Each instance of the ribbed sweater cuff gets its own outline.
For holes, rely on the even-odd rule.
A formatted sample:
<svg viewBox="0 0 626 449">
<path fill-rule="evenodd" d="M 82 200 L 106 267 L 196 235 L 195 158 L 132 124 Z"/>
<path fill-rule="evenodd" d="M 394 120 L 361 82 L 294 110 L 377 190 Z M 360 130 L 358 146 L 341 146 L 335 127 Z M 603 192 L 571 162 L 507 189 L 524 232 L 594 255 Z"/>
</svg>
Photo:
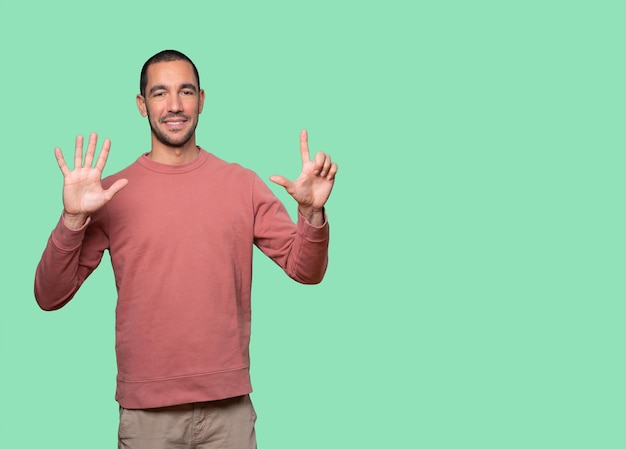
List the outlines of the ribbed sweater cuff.
<svg viewBox="0 0 626 449">
<path fill-rule="evenodd" d="M 297 220 L 298 233 L 303 236 L 306 240 L 314 242 L 319 242 L 327 240 L 329 236 L 329 227 L 326 212 L 324 212 L 324 224 L 318 227 L 311 224 L 308 221 L 303 215 L 298 212 L 298 222 Z"/>
<path fill-rule="evenodd" d="M 69 229 L 65 224 L 64 219 L 64 212 L 60 218 L 55 228 L 52 233 L 52 241 L 57 248 L 66 251 L 73 251 L 81 245 L 85 234 L 86 229 L 92 218 L 88 218 L 84 225 L 80 229 L 76 230 Z"/>
</svg>

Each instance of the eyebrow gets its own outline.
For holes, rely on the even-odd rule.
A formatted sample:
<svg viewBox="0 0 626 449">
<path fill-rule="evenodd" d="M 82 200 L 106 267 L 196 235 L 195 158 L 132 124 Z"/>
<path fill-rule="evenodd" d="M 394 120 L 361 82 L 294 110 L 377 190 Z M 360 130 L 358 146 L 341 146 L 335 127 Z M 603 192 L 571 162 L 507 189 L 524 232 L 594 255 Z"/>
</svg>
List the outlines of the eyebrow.
<svg viewBox="0 0 626 449">
<path fill-rule="evenodd" d="M 197 92 L 197 89 L 195 85 L 191 83 L 185 83 L 180 86 L 180 89 L 190 89 L 194 91 L 195 92 Z M 156 85 L 151 88 L 149 92 L 151 94 L 159 90 L 167 90 L 167 86 L 160 84 L 161 85 Z"/>
</svg>

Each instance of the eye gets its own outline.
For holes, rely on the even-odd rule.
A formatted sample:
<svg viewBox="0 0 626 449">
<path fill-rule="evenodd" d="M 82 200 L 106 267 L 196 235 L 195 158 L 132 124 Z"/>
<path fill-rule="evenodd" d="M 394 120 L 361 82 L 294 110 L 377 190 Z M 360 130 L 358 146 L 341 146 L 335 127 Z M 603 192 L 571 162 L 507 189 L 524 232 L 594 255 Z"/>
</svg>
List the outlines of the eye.
<svg viewBox="0 0 626 449">
<path fill-rule="evenodd" d="M 183 95 L 187 96 L 194 95 L 194 92 L 191 90 L 184 90 L 180 93 Z"/>
</svg>

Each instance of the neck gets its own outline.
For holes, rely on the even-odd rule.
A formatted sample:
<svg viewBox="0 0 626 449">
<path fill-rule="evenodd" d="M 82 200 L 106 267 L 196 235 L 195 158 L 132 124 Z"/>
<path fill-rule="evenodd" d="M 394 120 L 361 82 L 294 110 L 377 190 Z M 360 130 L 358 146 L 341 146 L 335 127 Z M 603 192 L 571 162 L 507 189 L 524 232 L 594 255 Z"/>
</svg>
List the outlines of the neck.
<svg viewBox="0 0 626 449">
<path fill-rule="evenodd" d="M 178 147 L 167 146 L 158 141 L 152 143 L 152 147 L 151 152 L 147 154 L 149 158 L 157 162 L 170 165 L 180 165 L 194 160 L 199 155 L 199 150 L 195 143 L 195 139 L 190 139 L 184 146 Z"/>
</svg>

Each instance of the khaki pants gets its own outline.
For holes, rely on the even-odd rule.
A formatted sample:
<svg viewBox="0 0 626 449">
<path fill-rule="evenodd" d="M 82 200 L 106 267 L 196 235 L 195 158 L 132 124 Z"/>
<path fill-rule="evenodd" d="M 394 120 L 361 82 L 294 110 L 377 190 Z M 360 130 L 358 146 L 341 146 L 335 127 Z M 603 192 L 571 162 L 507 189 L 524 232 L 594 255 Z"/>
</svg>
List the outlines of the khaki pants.
<svg viewBox="0 0 626 449">
<path fill-rule="evenodd" d="M 211 449 L 215 448 L 234 449 L 257 449 L 254 426 L 256 416 L 249 395 L 222 400 L 151 409 L 135 410 L 120 408 L 119 449 Z"/>
</svg>

